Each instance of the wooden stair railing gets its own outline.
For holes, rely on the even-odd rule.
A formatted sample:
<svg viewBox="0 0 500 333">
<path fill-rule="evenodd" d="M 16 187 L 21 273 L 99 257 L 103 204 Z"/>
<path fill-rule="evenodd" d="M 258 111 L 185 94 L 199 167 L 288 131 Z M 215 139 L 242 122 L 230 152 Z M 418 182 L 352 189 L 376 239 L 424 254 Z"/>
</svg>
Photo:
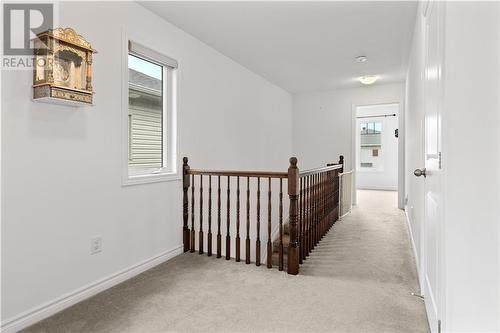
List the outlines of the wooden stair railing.
<svg viewBox="0 0 500 333">
<path fill-rule="evenodd" d="M 188 164 L 188 157 L 183 158 L 183 233 L 184 251 L 196 252 L 196 219 L 195 212 L 196 186 L 199 185 L 198 206 L 199 214 L 198 227 L 198 254 L 204 254 L 204 213 L 207 212 L 207 255 L 212 256 L 213 247 L 212 238 L 212 184 L 215 177 L 217 187 L 216 242 L 216 258 L 222 258 L 222 241 L 221 190 L 221 179 L 226 179 L 226 209 L 225 260 L 231 260 L 231 194 L 231 184 L 236 182 L 236 199 L 234 203 L 236 207 L 235 228 L 235 261 L 241 261 L 241 219 L 240 215 L 241 201 L 241 184 L 246 183 L 244 194 L 246 213 L 245 222 L 245 264 L 251 264 L 251 215 L 252 197 L 255 201 L 255 266 L 261 266 L 261 186 L 267 185 L 267 217 L 266 268 L 277 266 L 280 271 L 286 269 L 289 274 L 298 274 L 300 265 L 337 220 L 339 216 L 339 174 L 343 169 L 343 156 L 340 156 L 339 163 L 304 171 L 299 171 L 296 157 L 290 158 L 290 166 L 286 172 L 257 171 L 213 170 L 191 169 Z M 275 241 L 272 237 L 273 185 L 279 185 L 278 206 L 278 235 Z M 288 223 L 284 223 L 283 208 L 284 210 L 283 194 L 284 180 L 286 181 L 289 203 Z M 204 178 L 208 185 L 208 207 L 204 208 Z M 252 196 L 252 187 L 257 189 Z M 189 226 L 189 215 L 191 215 L 191 226 Z M 189 187 L 191 187 L 191 195 L 189 199 Z M 191 206 L 188 205 L 191 197 Z"/>
</svg>

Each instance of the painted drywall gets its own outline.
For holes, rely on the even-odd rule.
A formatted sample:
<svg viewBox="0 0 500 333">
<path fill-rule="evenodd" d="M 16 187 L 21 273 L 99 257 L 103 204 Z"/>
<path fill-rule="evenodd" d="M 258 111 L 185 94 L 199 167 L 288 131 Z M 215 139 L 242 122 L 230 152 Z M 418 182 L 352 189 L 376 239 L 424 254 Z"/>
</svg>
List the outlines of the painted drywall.
<svg viewBox="0 0 500 333">
<path fill-rule="evenodd" d="M 398 144 L 399 138 L 395 137 L 395 131 L 399 126 L 399 104 L 383 104 L 379 105 L 362 106 L 356 107 L 356 117 L 364 117 L 357 120 L 356 133 L 356 188 L 361 189 L 386 190 L 398 190 Z M 364 122 L 380 122 L 382 127 L 381 142 L 381 146 L 378 150 L 378 154 L 377 158 L 380 162 L 379 166 L 375 168 L 364 168 L 360 167 L 360 162 L 361 158 L 360 151 L 360 124 Z M 396 115 L 394 116 L 386 116 L 388 115 Z"/>
<path fill-rule="evenodd" d="M 500 310 L 499 303 L 499 246 L 498 242 L 499 190 L 498 186 L 499 172 L 498 156 L 499 128 L 498 124 L 499 96 L 499 82 L 498 71 L 500 58 L 499 49 L 500 38 L 499 31 L 500 23 L 497 2 L 485 3 L 466 2 L 462 3 L 446 3 L 445 67 L 445 92 L 443 125 L 444 137 L 444 148 L 443 165 L 446 170 L 445 181 L 445 216 L 447 265 L 446 269 L 447 283 L 447 329 L 451 331 L 499 331 Z M 464 161 L 472 161 L 470 175 L 464 172 Z"/>
<path fill-rule="evenodd" d="M 445 311 L 442 319 L 442 331 L 459 332 L 495 332 L 500 330 L 499 285 L 499 154 L 499 78 L 497 74 L 499 70 L 499 4 L 494 2 L 446 2 L 445 21 L 443 118 L 444 224 L 444 288 Z M 421 182 L 410 175 L 413 169 L 422 166 L 423 160 L 418 156 L 422 153 L 423 91 L 422 79 L 425 43 L 421 17 L 419 13 L 416 24 L 407 82 L 407 172 L 408 215 L 417 256 L 421 256 L 421 243 L 423 227 L 423 190 Z"/>
<path fill-rule="evenodd" d="M 331 91 L 295 94 L 293 98 L 293 152 L 298 157 L 299 167 L 307 169 L 333 161 L 337 161 L 339 155 L 345 155 L 346 170 L 351 170 L 353 165 L 353 156 L 352 152 L 354 147 L 353 138 L 354 125 L 353 118 L 353 108 L 358 105 L 366 105 L 392 103 L 399 103 L 401 110 L 404 106 L 404 84 L 382 84 L 378 83 L 372 86 L 368 86 L 351 89 L 340 89 Z M 403 125 L 404 117 L 400 116 L 400 131 L 399 146 L 400 166 L 404 161 L 404 130 Z M 404 181 L 399 181 L 400 193 L 404 193 Z M 403 208 L 403 195 L 400 196 L 398 206 Z M 403 179 L 403 169 L 401 168 L 397 179 Z"/>
<path fill-rule="evenodd" d="M 424 196 L 424 184 L 422 180 L 415 177 L 412 172 L 416 169 L 424 167 L 423 148 L 424 140 L 423 133 L 424 129 L 423 125 L 424 117 L 423 75 L 424 59 L 424 32 L 423 19 L 419 9 L 416 21 L 412 44 L 411 57 L 410 57 L 406 83 L 405 112 L 405 131 L 406 135 L 405 146 L 405 174 L 404 172 L 405 184 L 406 212 L 408 219 L 410 232 L 416 259 L 416 263 L 419 274 L 419 280 L 422 290 L 424 280 L 421 260 L 423 248 L 421 232 L 423 232 L 424 212 L 423 200 Z"/>
<path fill-rule="evenodd" d="M 291 152 L 291 95 L 214 50 L 133 2 L 62 2 L 59 7 L 59 25 L 72 27 L 87 38 L 98 51 L 93 64 L 93 84 L 96 92 L 95 106 L 76 108 L 31 102 L 32 72 L 11 71 L 2 73 L 2 273 L 2 321 L 4 325 L 26 324 L 41 307 L 50 315 L 52 302 L 68 295 L 70 304 L 72 293 L 129 268 L 161 256 L 166 257 L 178 253 L 181 242 L 182 209 L 180 180 L 122 187 L 122 160 L 121 125 L 122 121 L 121 88 L 123 37 L 124 30 L 146 45 L 179 61 L 178 80 L 178 104 L 180 156 L 189 156 L 191 166 L 201 168 L 286 170 Z M 103 252 L 90 256 L 90 238 L 101 235 L 103 242 Z"/>
</svg>

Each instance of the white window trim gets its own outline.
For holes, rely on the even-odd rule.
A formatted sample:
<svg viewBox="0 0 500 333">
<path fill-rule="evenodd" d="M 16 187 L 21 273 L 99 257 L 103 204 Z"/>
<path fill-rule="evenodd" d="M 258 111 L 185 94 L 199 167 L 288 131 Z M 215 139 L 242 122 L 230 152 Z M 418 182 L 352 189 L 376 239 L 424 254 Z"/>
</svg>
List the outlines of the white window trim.
<svg viewBox="0 0 500 333">
<path fill-rule="evenodd" d="M 141 55 L 148 50 L 152 50 L 150 58 L 154 59 L 154 56 L 160 53 L 142 43 L 139 44 L 134 41 L 141 39 L 132 37 L 123 30 L 122 43 L 122 146 L 122 186 L 172 181 L 177 181 L 181 179 L 179 160 L 177 156 L 179 149 L 179 145 L 177 123 L 177 69 L 167 69 L 168 64 L 164 64 L 164 85 L 166 85 L 166 97 L 170 96 L 163 105 L 167 108 L 166 117 L 163 117 L 163 122 L 166 145 L 165 147 L 167 154 L 163 154 L 164 163 L 168 166 L 172 166 L 167 170 L 162 170 L 157 173 L 138 175 L 130 175 L 128 163 L 129 161 L 129 140 L 128 117 L 129 112 L 128 89 L 128 66 L 129 40 L 133 40 L 135 45 L 141 45 Z M 147 57 L 148 53 L 143 55 Z M 161 64 L 161 61 L 155 61 Z"/>
</svg>

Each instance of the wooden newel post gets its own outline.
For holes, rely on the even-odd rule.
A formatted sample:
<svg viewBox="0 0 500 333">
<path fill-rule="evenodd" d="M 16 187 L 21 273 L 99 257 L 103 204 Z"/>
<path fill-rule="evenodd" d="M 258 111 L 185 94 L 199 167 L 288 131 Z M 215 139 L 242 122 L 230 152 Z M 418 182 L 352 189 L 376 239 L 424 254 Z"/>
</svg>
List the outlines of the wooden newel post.
<svg viewBox="0 0 500 333">
<path fill-rule="evenodd" d="M 190 231 L 188 225 L 188 190 L 190 186 L 189 167 L 188 162 L 188 158 L 184 156 L 183 161 L 183 236 L 184 252 L 190 251 Z"/>
<path fill-rule="evenodd" d="M 288 192 L 290 200 L 289 215 L 289 225 L 290 239 L 288 251 L 288 274 L 298 275 L 299 269 L 299 246 L 297 222 L 298 216 L 299 174 L 299 170 L 297 167 L 297 158 L 293 156 L 290 160 L 290 165 L 288 169 Z"/>
<path fill-rule="evenodd" d="M 342 165 L 342 168 L 338 171 L 341 173 L 343 173 L 344 169 L 344 157 L 345 156 L 341 155 L 339 157 L 339 163 L 337 163 Z"/>
</svg>

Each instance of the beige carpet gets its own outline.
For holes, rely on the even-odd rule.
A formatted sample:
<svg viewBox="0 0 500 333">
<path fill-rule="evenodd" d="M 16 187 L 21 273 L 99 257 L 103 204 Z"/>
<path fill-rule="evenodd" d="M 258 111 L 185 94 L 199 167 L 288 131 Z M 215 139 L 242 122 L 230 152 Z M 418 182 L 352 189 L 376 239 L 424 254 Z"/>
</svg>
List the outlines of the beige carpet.
<svg viewBox="0 0 500 333">
<path fill-rule="evenodd" d="M 403 213 L 396 208 L 396 192 L 360 191 L 358 205 L 351 214 L 337 223 L 301 267 L 300 276 L 290 276 L 278 270 L 232 262 L 189 253 L 181 255 L 109 290 L 99 294 L 29 328 L 23 332 L 141 332 L 247 332 L 429 332 L 423 303 L 419 298 L 409 295 L 413 291 L 418 291 L 415 268 Z"/>
</svg>

